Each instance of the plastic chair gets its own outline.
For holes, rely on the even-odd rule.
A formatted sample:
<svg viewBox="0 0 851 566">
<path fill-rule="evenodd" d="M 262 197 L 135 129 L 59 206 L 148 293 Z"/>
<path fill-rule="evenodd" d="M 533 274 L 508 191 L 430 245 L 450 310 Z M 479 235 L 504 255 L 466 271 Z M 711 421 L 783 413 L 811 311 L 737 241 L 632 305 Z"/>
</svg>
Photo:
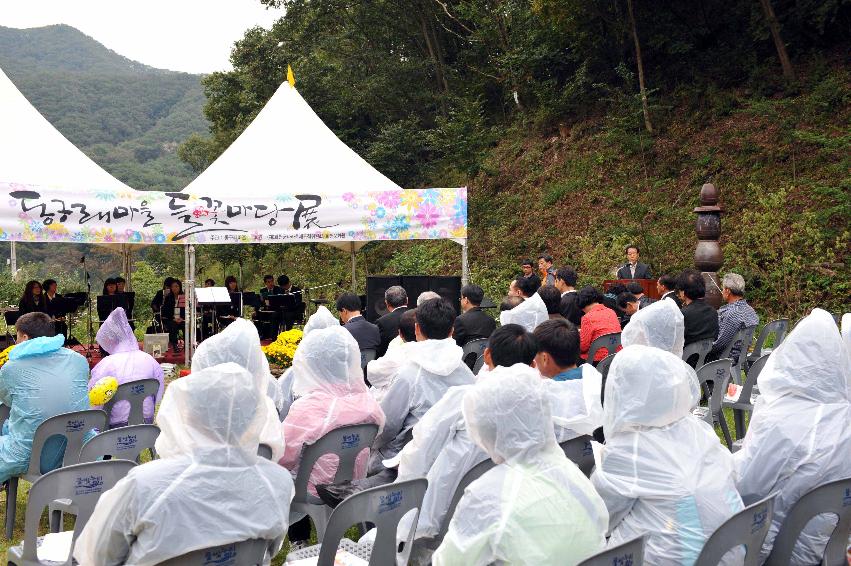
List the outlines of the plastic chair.
<svg viewBox="0 0 851 566">
<path fill-rule="evenodd" d="M 581 562 L 578 566 L 643 566 L 645 540 L 644 536 L 642 536 L 599 553 Z"/>
<path fill-rule="evenodd" d="M 837 566 L 846 564 L 846 550 L 851 530 L 851 477 L 827 483 L 813 489 L 799 498 L 789 511 L 774 542 L 773 548 L 764 565 L 769 566 L 784 566 L 790 564 L 793 549 L 802 531 L 814 516 L 824 513 L 834 514 L 839 518 L 826 546 L 821 563 L 826 566 Z"/>
<path fill-rule="evenodd" d="M 761 547 L 772 523 L 775 493 L 765 498 L 745 508 L 731 517 L 715 530 L 705 543 L 696 561 L 693 566 L 718 566 L 726 553 L 742 545 L 747 549 L 742 566 L 759 566 Z"/>
<path fill-rule="evenodd" d="M 440 544 L 447 532 L 452 517 L 457 506 L 464 494 L 465 489 L 473 482 L 496 465 L 489 457 L 473 467 L 464 475 L 456 488 L 440 528 L 440 531 L 436 539 L 437 543 L 435 547 Z"/>
<path fill-rule="evenodd" d="M 315 443 L 304 446 L 295 483 L 295 494 L 290 507 L 290 525 L 298 519 L 298 513 L 305 513 L 310 516 L 317 530 L 317 539 L 322 540 L 332 510 L 319 498 L 308 492 L 308 481 L 317 460 L 327 454 L 335 454 L 338 460 L 336 473 L 332 484 L 353 479 L 356 457 L 365 449 L 369 450 L 378 432 L 378 426 L 374 424 L 362 424 L 337 428 L 327 433 Z"/>
<path fill-rule="evenodd" d="M 271 460 L 273 454 L 272 449 L 269 445 L 263 444 L 259 444 L 257 455 L 268 460 Z"/>
<path fill-rule="evenodd" d="M 464 344 L 463 349 L 462 358 L 465 364 L 472 370 L 479 358 L 483 356 L 484 351 L 487 346 L 488 341 L 486 338 L 484 338 L 471 340 Z"/>
<path fill-rule="evenodd" d="M 107 420 L 106 412 L 100 410 L 87 410 L 61 414 L 47 419 L 39 425 L 33 438 L 32 447 L 28 469 L 23 475 L 10 477 L 6 489 L 6 511 L 5 534 L 7 539 L 11 540 L 15 524 L 17 491 L 19 479 L 34 482 L 43 475 L 41 471 L 42 466 L 41 459 L 42 451 L 46 443 L 50 438 L 58 436 L 64 437 L 66 444 L 63 455 L 61 467 L 78 463 L 80 451 L 86 435 L 93 429 L 103 430 L 106 426 Z"/>
<path fill-rule="evenodd" d="M 153 449 L 156 440 L 160 433 L 160 428 L 154 425 L 143 424 L 141 425 L 132 425 L 105 431 L 98 434 L 86 442 L 82 447 L 79 454 L 79 462 L 92 462 L 106 456 L 134 461 L 138 463 L 141 452 L 147 449 Z"/>
<path fill-rule="evenodd" d="M 268 541 L 260 539 L 252 539 L 189 552 L 183 555 L 160 562 L 158 566 L 213 566 L 217 565 L 228 566 L 264 566 L 267 556 L 271 558 L 276 548 L 279 548 L 282 541 Z"/>
<path fill-rule="evenodd" d="M 602 375 L 601 390 L 601 405 L 604 401 L 605 385 L 610 366 L 613 360 L 617 353 L 612 353 L 607 356 L 601 360 L 597 363 L 596 368 Z"/>
<path fill-rule="evenodd" d="M 326 532 L 321 544 L 290 554 L 286 560 L 291 561 L 318 556 L 317 566 L 333 566 L 338 548 L 350 549 L 359 546 L 342 536 L 353 524 L 368 523 L 377 527 L 377 535 L 369 556 L 369 566 L 381 566 L 395 564 L 407 564 L 422 502 L 427 488 L 427 481 L 424 477 L 368 489 L 352 495 L 339 504 L 331 515 Z M 406 540 L 397 547 L 396 538 L 398 525 L 403 516 L 416 508 L 416 514 Z"/>
<path fill-rule="evenodd" d="M 588 435 L 583 435 L 567 441 L 560 443 L 560 446 L 564 452 L 565 456 L 573 462 L 589 478 L 595 465 L 592 446 L 591 443 L 592 437 Z"/>
<path fill-rule="evenodd" d="M 155 379 L 144 379 L 120 384 L 112 398 L 102 407 L 107 415 L 112 415 L 112 410 L 116 403 L 120 401 L 126 401 L 130 403 L 130 410 L 127 425 L 120 424 L 112 426 L 115 427 L 145 424 L 143 413 L 143 405 L 146 398 L 153 397 L 155 398 L 159 390 L 159 382 Z"/>
<path fill-rule="evenodd" d="M 744 413 L 753 411 L 753 405 L 751 401 L 754 385 L 758 385 L 758 378 L 768 359 L 771 354 L 765 354 L 753 363 L 746 375 L 746 379 L 737 402 L 732 402 L 724 401 L 721 407 L 733 409 L 736 438 L 741 439 L 745 436 L 746 430 Z"/>
<path fill-rule="evenodd" d="M 730 370 L 732 363 L 730 359 L 726 358 L 707 363 L 696 372 L 700 386 L 708 401 L 708 407 L 697 407 L 693 413 L 711 425 L 718 423 L 724 435 L 728 449 L 732 449 L 733 441 L 721 408 L 724 397 L 730 378 Z M 712 382 L 712 390 L 708 387 L 708 382 Z"/>
<path fill-rule="evenodd" d="M 774 320 L 766 324 L 761 331 L 758 337 L 752 353 L 747 356 L 747 365 L 749 366 L 755 362 L 764 355 L 768 354 L 782 342 L 788 330 L 790 322 L 788 318 L 784 318 Z M 773 348 L 764 348 L 767 338 L 774 333 Z"/>
<path fill-rule="evenodd" d="M 597 352 L 600 348 L 605 348 L 607 351 L 607 355 L 614 353 L 621 345 L 621 333 L 611 333 L 602 335 L 592 341 L 587 356 L 588 363 L 592 364 Z"/>
<path fill-rule="evenodd" d="M 719 359 L 729 358 L 733 363 L 731 370 L 732 381 L 737 385 L 741 384 L 741 373 L 748 355 L 748 350 L 751 345 L 756 326 L 752 326 L 740 329 L 719 356 Z M 739 354 L 734 360 L 731 353 L 734 348 L 738 348 Z"/>
<path fill-rule="evenodd" d="M 68 510 L 76 516 L 73 537 L 75 542 L 90 517 L 101 494 L 110 489 L 137 464 L 126 460 L 110 460 L 72 465 L 49 472 L 36 480 L 29 491 L 25 522 L 25 532 L 22 545 L 8 549 L 8 564 L 18 566 L 31 566 L 45 564 L 55 565 L 55 562 L 43 563 L 37 557 L 37 537 L 40 520 L 43 510 L 56 500 L 65 500 L 70 502 Z M 70 555 L 65 564 L 70 566 L 72 562 Z"/>
<path fill-rule="evenodd" d="M 684 348 L 682 358 L 688 364 L 695 369 L 702 367 L 705 363 L 706 356 L 708 355 L 712 347 L 712 340 L 707 339 L 691 343 Z M 690 363 L 692 359 L 695 363 Z"/>
<path fill-rule="evenodd" d="M 471 369 L 472 373 L 475 375 L 477 375 L 479 371 L 480 371 L 484 364 L 484 359 L 483 355 L 477 358 L 475 363 Z"/>
<path fill-rule="evenodd" d="M 376 349 L 365 349 L 361 351 L 361 369 L 365 370 L 368 363 L 376 359 L 377 353 Z"/>
</svg>

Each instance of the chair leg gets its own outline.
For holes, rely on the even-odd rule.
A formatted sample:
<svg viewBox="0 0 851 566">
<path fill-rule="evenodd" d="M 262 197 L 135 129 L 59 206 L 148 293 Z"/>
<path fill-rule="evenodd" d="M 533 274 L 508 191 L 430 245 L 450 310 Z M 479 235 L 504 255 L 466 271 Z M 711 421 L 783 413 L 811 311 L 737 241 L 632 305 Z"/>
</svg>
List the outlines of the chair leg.
<svg viewBox="0 0 851 566">
<path fill-rule="evenodd" d="M 733 441 L 730 434 L 729 428 L 722 410 L 718 415 L 719 425 L 721 429 L 725 439 L 728 449 L 732 451 Z"/>
<path fill-rule="evenodd" d="M 736 440 L 744 438 L 746 430 L 745 429 L 745 412 L 741 410 L 737 409 L 733 409 L 734 421 L 736 436 Z"/>
<path fill-rule="evenodd" d="M 63 521 L 63 513 L 58 510 L 52 510 L 50 514 L 49 527 L 51 533 L 58 533 L 62 531 Z"/>
<path fill-rule="evenodd" d="M 325 531 L 329 522 L 331 509 L 326 506 L 314 505 L 313 508 L 308 510 L 308 514 L 313 522 L 317 532 L 317 540 L 321 542 L 324 537 Z"/>
<path fill-rule="evenodd" d="M 11 542 L 12 539 L 15 525 L 16 507 L 16 502 L 18 486 L 18 477 L 11 477 L 8 481 L 6 489 L 6 512 L 5 531 L 6 539 Z"/>
</svg>

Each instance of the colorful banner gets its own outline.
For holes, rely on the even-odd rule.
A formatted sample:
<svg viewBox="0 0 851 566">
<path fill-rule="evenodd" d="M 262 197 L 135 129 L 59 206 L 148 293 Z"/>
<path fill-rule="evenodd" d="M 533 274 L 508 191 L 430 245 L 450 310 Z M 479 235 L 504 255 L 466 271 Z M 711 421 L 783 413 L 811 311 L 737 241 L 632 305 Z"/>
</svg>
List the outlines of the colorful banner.
<svg viewBox="0 0 851 566">
<path fill-rule="evenodd" d="M 6 197 L 0 204 L 0 241 L 92 243 L 197 244 L 273 243 L 467 238 L 467 188 L 328 193 L 310 192 L 283 194 L 265 198 L 242 197 L 235 188 L 233 198 L 222 199 L 176 192 L 69 192 L 0 181 L 0 193 Z"/>
</svg>

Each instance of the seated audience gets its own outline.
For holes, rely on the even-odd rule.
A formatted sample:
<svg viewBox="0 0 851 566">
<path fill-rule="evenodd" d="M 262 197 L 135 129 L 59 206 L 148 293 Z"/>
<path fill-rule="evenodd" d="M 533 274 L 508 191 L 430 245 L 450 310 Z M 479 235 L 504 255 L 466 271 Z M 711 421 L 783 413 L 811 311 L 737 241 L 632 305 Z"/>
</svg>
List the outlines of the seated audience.
<svg viewBox="0 0 851 566">
<path fill-rule="evenodd" d="M 428 290 L 430 291 L 425 291 L 420 294 L 417 299 L 417 306 L 421 305 L 425 302 L 429 300 L 442 298 L 438 293 Z"/>
<path fill-rule="evenodd" d="M 377 357 L 381 357 L 385 355 L 391 341 L 398 337 L 398 332 L 399 322 L 402 315 L 408 308 L 408 298 L 407 293 L 403 287 L 399 286 L 391 286 L 384 292 L 384 300 L 388 312 L 376 321 L 376 325 L 379 329 L 380 338 L 381 342 L 377 352 Z"/>
<path fill-rule="evenodd" d="M 344 324 L 344 328 L 350 332 L 358 344 L 360 351 L 369 350 L 377 350 L 381 343 L 380 332 L 378 327 L 374 324 L 367 321 L 361 314 L 361 302 L 359 297 L 352 293 L 344 293 L 337 298 L 336 307 L 341 320 Z"/>
<path fill-rule="evenodd" d="M 578 327 L 580 324 L 581 318 L 584 313 L 576 306 L 577 291 L 575 287 L 578 279 L 578 276 L 574 268 L 570 266 L 566 266 L 558 269 L 555 276 L 554 285 L 561 292 L 560 310 L 561 314 L 569 321 Z"/>
<path fill-rule="evenodd" d="M 592 342 L 602 335 L 621 332 L 621 326 L 616 314 L 613 310 L 603 305 L 603 295 L 596 288 L 589 286 L 579 291 L 577 299 L 577 305 L 585 314 L 582 319 L 582 325 L 580 329 L 580 357 L 584 360 L 586 359 Z M 600 361 L 610 353 L 606 348 L 599 348 L 593 360 L 586 360 L 592 363 Z"/>
<path fill-rule="evenodd" d="M 280 387 L 270 372 L 268 362 L 261 348 L 258 332 L 252 323 L 245 319 L 237 319 L 220 333 L 211 337 L 200 344 L 192 358 L 192 372 L 228 362 L 232 362 L 247 370 L 255 387 L 263 395 L 260 399 L 260 403 L 266 406 L 267 421 L 260 433 L 260 442 L 269 446 L 272 450 L 275 462 L 284 454 L 284 444 L 281 439 L 279 414 L 283 406 L 283 395 Z"/>
<path fill-rule="evenodd" d="M 550 425 L 552 418 L 549 400 L 540 381 L 529 375 L 517 374 L 486 380 L 467 391 L 463 401 L 463 415 L 471 438 L 497 465 L 468 486 L 452 517 L 446 537 L 434 556 L 434 566 L 464 564 L 548 564 L 556 560 L 560 563 L 575 564 L 605 547 L 606 508 L 588 480 L 577 467 L 563 455 Z"/>
<path fill-rule="evenodd" d="M 606 443 L 595 452 L 596 467 L 591 479 L 606 505 L 609 514 L 610 548 L 642 535 L 646 535 L 645 564 L 687 564 L 693 561 L 716 528 L 744 507 L 735 488 L 732 454 L 720 444 L 713 428 L 690 413 L 701 397 L 695 371 L 673 354 L 649 346 L 631 345 L 619 352 L 612 362 L 605 387 L 604 428 Z"/>
<path fill-rule="evenodd" d="M 461 299 L 460 303 L 462 314 L 456 318 L 454 327 L 453 336 L 457 344 L 463 347 L 467 342 L 478 339 L 488 338 L 496 327 L 496 321 L 479 307 L 484 299 L 484 291 L 478 285 L 465 285 L 461 290 Z"/>
<path fill-rule="evenodd" d="M 360 353 L 356 342 L 346 330 L 338 326 L 313 331 L 298 345 L 293 362 L 293 392 L 296 397 L 283 423 L 283 438 L 286 444 L 284 455 L 278 462 L 292 473 L 294 479 L 297 475 L 304 446 L 313 444 L 330 431 L 344 426 L 360 424 L 374 424 L 383 427 L 384 415 L 379 405 L 368 392 L 360 365 Z M 316 462 L 310 474 L 308 489 L 315 496 L 315 484 L 327 484 L 333 481 L 338 467 L 336 455 L 325 455 Z M 306 543 L 310 535 L 310 519 L 306 517 L 290 526 L 289 539 L 291 544 Z M 365 447 L 355 462 L 354 479 L 365 478 L 369 449 Z"/>
<path fill-rule="evenodd" d="M 535 359 L 535 366 L 544 377 L 558 381 L 568 381 L 582 378 L 584 369 L 589 368 L 594 369 L 588 364 L 577 365 L 581 362 L 579 355 L 579 331 L 575 326 L 563 319 L 544 322 L 535 329 L 534 335 L 537 340 L 539 349 Z"/>
<path fill-rule="evenodd" d="M 682 357 L 684 346 L 684 319 L 682 313 L 674 301 L 658 301 L 645 308 L 639 310 L 632 318 L 630 323 L 623 331 L 621 335 L 621 342 L 624 348 L 631 345 L 641 345 L 654 347 L 671 353 L 678 357 Z"/>
<path fill-rule="evenodd" d="M 708 339 L 713 341 L 717 338 L 719 328 L 718 315 L 714 308 L 705 302 L 705 282 L 701 273 L 695 270 L 684 270 L 677 279 L 677 286 L 680 297 L 683 302 L 682 313 L 684 317 L 685 331 L 685 345 L 702 340 Z"/>
<path fill-rule="evenodd" d="M 742 276 L 734 273 L 727 273 L 722 280 L 722 297 L 726 304 L 717 311 L 718 318 L 719 332 L 707 359 L 713 360 L 717 359 L 731 343 L 740 329 L 755 327 L 759 324 L 759 317 L 755 311 L 744 298 L 745 282 Z M 734 344 L 728 356 L 737 364 L 742 344 Z M 745 357 L 750 344 L 745 344 Z"/>
<path fill-rule="evenodd" d="M 555 286 L 542 286 L 538 292 L 547 310 L 549 319 L 564 319 L 560 311 L 561 294 Z"/>
<path fill-rule="evenodd" d="M 20 317 L 16 324 L 17 344 L 9 354 L 8 360 L 0 369 L 0 401 L 10 408 L 8 420 L 4 423 L 0 437 L 0 484 L 27 471 L 31 455 L 33 438 L 39 425 L 49 418 L 62 413 L 89 409 L 89 400 L 86 386 L 90 367 L 85 358 L 72 350 L 62 347 L 65 339 L 62 335 L 56 336 L 53 322 L 47 314 L 40 312 L 31 312 Z M 41 452 L 41 472 L 45 473 L 61 465 L 66 441 L 62 436 L 49 439 Z"/>
<path fill-rule="evenodd" d="M 91 378 L 88 384 L 90 390 L 101 378 L 114 377 L 119 384 L 146 379 L 155 379 L 160 383 L 156 398 L 145 398 L 143 405 L 143 415 L 146 422 L 153 422 L 156 403 L 160 401 L 164 392 L 163 370 L 159 364 L 152 356 L 141 350 L 123 308 L 119 307 L 112 312 L 98 330 L 96 337 L 99 346 L 109 354 L 99 361 L 91 371 Z M 128 425 L 131 404 L 127 401 L 119 401 L 113 406 L 109 422 L 111 427 Z M 103 407 L 93 405 L 92 408 L 98 409 Z"/>
<path fill-rule="evenodd" d="M 367 379 L 370 384 L 370 392 L 377 402 L 381 402 L 388 389 L 395 379 L 399 370 L 408 360 L 410 346 L 416 342 L 415 324 L 416 320 L 416 309 L 408 309 L 400 316 L 397 338 L 391 341 L 386 354 L 380 358 L 370 361 L 367 365 Z"/>
<path fill-rule="evenodd" d="M 772 353 L 759 376 L 759 395 L 741 450 L 733 455 L 737 476 L 736 484 L 745 504 L 751 504 L 775 492 L 773 522 L 762 546 L 760 563 L 765 560 L 790 509 L 803 494 L 822 484 L 851 476 L 851 356 L 831 315 L 824 310 L 814 309 L 811 314 L 802 320 Z M 807 524 L 794 549 L 791 564 L 819 564 L 836 521 L 834 515 L 819 515 Z"/>
<path fill-rule="evenodd" d="M 522 297 L 514 295 L 507 295 L 500 304 L 499 309 L 500 313 L 511 310 L 521 304 L 524 300 Z"/>
<path fill-rule="evenodd" d="M 636 296 L 629 292 L 625 292 L 618 295 L 618 307 L 624 314 L 624 319 L 622 325 L 624 327 L 629 323 L 631 316 L 638 312 L 640 305 L 640 301 Z"/>
<path fill-rule="evenodd" d="M 104 566 L 118 564 L 156 564 L 195 550 L 251 539 L 275 541 L 275 552 L 281 548 L 286 531 L 294 488 L 290 474 L 280 466 L 257 455 L 261 431 L 268 417 L 268 407 L 262 402 L 264 394 L 255 387 L 247 371 L 231 362 L 195 372 L 169 384 L 156 419 L 162 431 L 156 443 L 158 459 L 133 468 L 128 475 L 100 497 L 92 515 L 76 542 L 73 555 L 77 562 L 89 566 Z"/>
<path fill-rule="evenodd" d="M 640 304 L 640 308 L 644 308 L 655 301 L 649 297 L 644 294 L 644 289 L 640 283 L 634 281 L 626 284 L 627 292 L 632 294 L 638 299 Z"/>
<path fill-rule="evenodd" d="M 627 292 L 625 285 L 620 283 L 613 283 L 603 295 L 603 299 L 602 304 L 614 311 L 622 327 L 625 314 L 620 308 L 618 304 L 618 297 L 623 293 Z"/>
<path fill-rule="evenodd" d="M 500 312 L 500 323 L 504 325 L 514 323 L 522 326 L 531 333 L 537 325 L 549 318 L 549 314 L 543 301 L 537 292 L 540 287 L 534 279 L 521 277 L 511 282 L 510 293 L 523 298 L 523 302 L 509 311 Z"/>
<path fill-rule="evenodd" d="M 657 282 L 657 291 L 660 295 L 660 300 L 669 299 L 675 302 L 678 307 L 682 308 L 682 302 L 678 296 L 677 287 L 677 281 L 675 277 L 666 273 L 660 277 Z"/>
</svg>

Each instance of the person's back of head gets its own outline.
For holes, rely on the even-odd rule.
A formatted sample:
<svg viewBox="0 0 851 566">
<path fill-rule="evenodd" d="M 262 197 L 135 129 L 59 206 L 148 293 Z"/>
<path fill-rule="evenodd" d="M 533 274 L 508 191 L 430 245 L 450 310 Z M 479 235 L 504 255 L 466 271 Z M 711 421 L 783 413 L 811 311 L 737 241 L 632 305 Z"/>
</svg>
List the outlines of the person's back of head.
<svg viewBox="0 0 851 566">
<path fill-rule="evenodd" d="M 484 298 L 484 290 L 478 285 L 469 284 L 462 287 L 460 293 L 461 297 L 467 299 L 472 306 L 476 307 L 480 306 Z"/>
<path fill-rule="evenodd" d="M 287 275 L 283 274 L 278 277 L 276 282 L 279 287 L 286 288 L 290 283 L 290 279 Z"/>
<path fill-rule="evenodd" d="M 45 337 L 51 337 L 55 336 L 55 326 L 53 321 L 49 315 L 41 312 L 32 312 L 23 315 L 18 319 L 15 326 L 19 339 L 23 338 L 24 340 Z"/>
<path fill-rule="evenodd" d="M 110 313 L 110 314 L 100 327 L 96 335 L 96 341 L 108 354 L 115 354 L 121 352 L 139 351 L 138 343 L 132 329 L 129 324 L 125 311 L 122 307 L 118 307 Z"/>
<path fill-rule="evenodd" d="M 314 314 L 310 316 L 303 330 L 303 333 L 305 337 L 314 330 L 339 326 L 339 321 L 333 315 L 324 305 L 320 305 Z"/>
<path fill-rule="evenodd" d="M 405 343 L 409 343 L 416 342 L 416 317 L 417 309 L 408 309 L 401 315 L 399 325 L 399 334 Z"/>
<path fill-rule="evenodd" d="M 556 287 L 548 285 L 540 288 L 538 292 L 547 310 L 548 314 L 559 314 L 560 310 L 561 294 Z"/>
<path fill-rule="evenodd" d="M 645 292 L 641 284 L 635 281 L 627 283 L 626 287 L 626 291 L 634 295 L 641 295 Z"/>
<path fill-rule="evenodd" d="M 564 266 L 557 270 L 555 275 L 556 279 L 560 279 L 566 285 L 569 287 L 575 287 L 577 283 L 578 279 L 578 275 L 575 269 L 571 266 Z"/>
<path fill-rule="evenodd" d="M 523 296 L 527 298 L 532 297 L 538 290 L 541 286 L 541 279 L 535 275 L 528 277 L 521 277 L 515 280 L 517 287 Z"/>
<path fill-rule="evenodd" d="M 656 302 L 640 310 L 632 316 L 629 322 L 622 331 L 621 340 L 624 347 L 631 345 L 642 345 L 654 347 L 671 353 L 679 357 L 683 355 L 684 341 L 684 318 L 682 312 L 674 301 L 665 300 Z"/>
<path fill-rule="evenodd" d="M 349 332 L 343 327 L 335 326 L 316 330 L 304 337 L 296 350 L 293 360 L 294 379 L 292 388 L 294 396 L 303 397 L 314 391 L 320 391 L 337 396 L 367 393 L 360 364 L 360 351 L 357 343 Z"/>
<path fill-rule="evenodd" d="M 661 276 L 658 280 L 658 284 L 662 286 L 667 291 L 665 292 L 675 291 L 677 287 L 676 278 L 672 275 L 666 274 Z"/>
<path fill-rule="evenodd" d="M 603 295 L 599 290 L 592 286 L 585 286 L 577 294 L 576 304 L 579 309 L 584 309 L 587 307 L 596 303 L 603 304 Z"/>
<path fill-rule="evenodd" d="M 538 346 L 535 337 L 518 324 L 506 324 L 496 329 L 488 339 L 488 344 L 485 354 L 485 360 L 489 361 L 489 365 L 496 366 L 510 367 L 516 364 L 531 365 L 538 351 Z"/>
<path fill-rule="evenodd" d="M 403 287 L 396 285 L 398 286 L 392 286 L 385 290 L 384 298 L 387 305 L 394 309 L 408 305 L 408 296 L 406 291 Z"/>
<path fill-rule="evenodd" d="M 616 282 L 610 285 L 606 293 L 615 297 L 616 297 L 622 293 L 627 291 L 627 286 L 621 283 Z"/>
<path fill-rule="evenodd" d="M 745 294 L 745 279 L 740 275 L 735 273 L 729 272 L 724 275 L 722 282 L 722 289 L 726 289 L 732 295 L 736 298 L 743 298 Z"/>
<path fill-rule="evenodd" d="M 501 303 L 499 308 L 500 312 L 509 311 L 519 305 L 523 302 L 523 298 L 515 295 L 510 295 L 505 297 Z"/>
<path fill-rule="evenodd" d="M 356 294 L 349 292 L 344 292 L 336 299 L 336 309 L 339 313 L 344 310 L 351 312 L 360 312 L 362 306 L 360 299 Z"/>
<path fill-rule="evenodd" d="M 570 322 L 564 319 L 556 319 L 546 321 L 537 326 L 533 333 L 538 345 L 538 353 L 547 353 L 555 364 L 563 368 L 577 365 L 579 361 L 580 347 L 579 330 Z"/>
<path fill-rule="evenodd" d="M 428 290 L 430 291 L 425 291 L 420 294 L 417 299 L 417 306 L 421 305 L 427 301 L 440 298 L 440 296 L 438 293 Z"/>
<path fill-rule="evenodd" d="M 691 301 L 695 301 L 704 298 L 706 290 L 705 282 L 701 273 L 692 269 L 682 271 L 677 280 L 677 289 L 681 291 Z"/>
<path fill-rule="evenodd" d="M 416 310 L 416 330 L 418 339 L 424 340 L 429 339 L 440 340 L 449 338 L 453 328 L 456 316 L 455 309 L 450 302 L 439 297 L 427 300 L 420 304 L 419 301 Z"/>
<path fill-rule="evenodd" d="M 620 309 L 626 312 L 628 311 L 630 305 L 640 302 L 636 296 L 629 292 L 623 292 L 618 295 L 617 300 L 617 304 Z"/>
<path fill-rule="evenodd" d="M 200 370 L 226 363 L 235 363 L 249 372 L 254 380 L 258 390 L 265 391 L 270 374 L 268 362 L 262 351 L 259 337 L 256 327 L 248 320 L 238 318 L 221 332 L 208 338 L 201 342 L 192 358 L 191 368 L 193 373 Z"/>
</svg>

